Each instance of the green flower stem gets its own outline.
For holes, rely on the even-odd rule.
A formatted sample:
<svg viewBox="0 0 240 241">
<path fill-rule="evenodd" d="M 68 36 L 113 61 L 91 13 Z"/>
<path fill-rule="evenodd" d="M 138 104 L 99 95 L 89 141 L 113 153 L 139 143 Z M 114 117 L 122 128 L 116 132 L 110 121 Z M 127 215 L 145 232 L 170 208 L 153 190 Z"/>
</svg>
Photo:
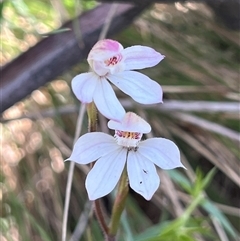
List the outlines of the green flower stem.
<svg viewBox="0 0 240 241">
<path fill-rule="evenodd" d="M 87 108 L 88 120 L 88 130 L 89 132 L 93 132 L 97 131 L 97 110 L 95 105 L 94 102 L 90 102 L 92 103 L 87 104 Z"/>
<path fill-rule="evenodd" d="M 108 235 L 110 239 L 108 240 L 115 240 L 114 236 L 115 237 L 117 233 L 120 221 L 120 218 L 123 211 L 125 207 L 126 200 L 128 193 L 129 190 L 128 185 L 128 179 L 126 167 L 125 167 L 121 176 L 119 183 L 117 194 L 115 201 L 113 206 L 111 219 L 110 221 Z"/>
<path fill-rule="evenodd" d="M 95 105 L 94 102 L 90 102 L 92 103 L 87 104 L 88 124 L 88 130 L 89 132 L 93 132 L 97 131 L 97 110 Z M 108 228 L 104 217 L 103 210 L 101 207 L 101 203 L 100 199 L 98 199 L 94 201 L 94 208 L 95 214 L 102 230 L 105 236 L 107 236 L 108 232 Z M 94 163 L 91 165 L 91 169 L 93 167 Z"/>
</svg>

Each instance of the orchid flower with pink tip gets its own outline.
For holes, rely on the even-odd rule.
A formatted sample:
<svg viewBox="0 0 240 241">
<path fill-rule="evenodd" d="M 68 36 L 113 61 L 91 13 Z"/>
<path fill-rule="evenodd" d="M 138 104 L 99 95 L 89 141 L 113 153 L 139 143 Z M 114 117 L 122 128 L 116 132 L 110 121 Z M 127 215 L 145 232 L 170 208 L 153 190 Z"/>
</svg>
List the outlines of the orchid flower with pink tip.
<svg viewBox="0 0 240 241">
<path fill-rule="evenodd" d="M 84 73 L 80 74 L 73 78 L 72 83 L 72 89 L 77 98 L 84 103 L 89 103 L 94 101 L 97 108 L 104 116 L 110 119 L 120 121 L 126 113 L 116 96 L 109 82 L 109 81 L 125 93 L 133 98 L 137 102 L 144 104 L 153 104 L 162 102 L 162 90 L 160 85 L 145 75 L 132 70 L 147 68 L 154 66 L 160 62 L 165 57 L 151 48 L 138 45 L 130 47 L 124 49 L 122 45 L 118 42 L 110 39 L 105 39 L 97 42 L 93 47 L 88 56 L 87 60 L 93 72 Z"/>
<path fill-rule="evenodd" d="M 119 180 L 125 166 L 126 165 L 129 182 L 130 187 L 136 192 L 142 195 L 146 200 L 150 200 L 153 195 L 159 186 L 160 180 L 156 170 L 155 164 L 163 169 L 172 169 L 178 167 L 184 167 L 180 160 L 180 153 L 178 147 L 170 140 L 162 138 L 152 138 L 140 142 L 143 134 L 151 132 L 151 127 L 144 119 L 131 112 L 127 112 L 121 122 L 110 120 L 108 123 L 108 127 L 115 130 L 115 136 L 113 137 L 105 133 L 97 132 L 88 133 L 80 137 L 74 146 L 71 156 L 67 159 L 80 164 L 87 164 L 96 161 L 93 167 L 86 177 L 86 187 L 88 194 L 90 200 L 94 200 L 106 195 L 114 189 Z"/>
</svg>

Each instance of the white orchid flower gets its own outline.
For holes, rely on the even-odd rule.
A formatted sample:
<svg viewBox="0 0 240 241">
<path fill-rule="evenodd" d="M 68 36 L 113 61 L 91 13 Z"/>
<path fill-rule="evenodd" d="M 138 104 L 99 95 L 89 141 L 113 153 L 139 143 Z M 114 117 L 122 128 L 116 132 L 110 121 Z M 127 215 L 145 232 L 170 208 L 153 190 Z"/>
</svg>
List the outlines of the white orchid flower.
<svg viewBox="0 0 240 241">
<path fill-rule="evenodd" d="M 137 102 L 144 104 L 153 104 L 162 102 L 162 90 L 160 85 L 145 75 L 132 70 L 147 68 L 154 66 L 160 62 L 165 57 L 151 48 L 138 45 L 130 47 L 124 49 L 122 45 L 118 42 L 110 39 L 105 39 L 97 42 L 93 47 L 88 56 L 87 60 L 93 72 L 84 73 L 80 74 L 73 78 L 72 83 L 72 89 L 77 98 L 84 103 L 89 103 L 94 101 L 97 108 L 104 116 L 110 119 L 120 121 L 126 113 L 116 96 L 108 80 L 125 93 L 133 98 Z"/>
<path fill-rule="evenodd" d="M 90 200 L 94 200 L 104 196 L 111 192 L 115 188 L 126 165 L 129 182 L 130 187 L 136 192 L 142 195 L 146 200 L 150 200 L 155 192 L 158 188 L 160 183 L 160 179 L 157 173 L 155 165 L 163 169 L 171 169 L 179 167 L 184 167 L 180 160 L 180 153 L 178 147 L 170 140 L 162 138 L 152 138 L 140 142 L 143 134 L 151 132 L 151 127 L 144 119 L 131 112 L 125 114 L 121 123 L 111 120 L 108 123 L 108 127 L 115 130 L 114 137 L 104 133 L 98 132 L 88 133 L 80 137 L 74 146 L 71 156 L 67 159 L 80 164 L 87 164 L 96 161 L 93 167 L 86 177 L 86 187 L 88 194 Z"/>
</svg>

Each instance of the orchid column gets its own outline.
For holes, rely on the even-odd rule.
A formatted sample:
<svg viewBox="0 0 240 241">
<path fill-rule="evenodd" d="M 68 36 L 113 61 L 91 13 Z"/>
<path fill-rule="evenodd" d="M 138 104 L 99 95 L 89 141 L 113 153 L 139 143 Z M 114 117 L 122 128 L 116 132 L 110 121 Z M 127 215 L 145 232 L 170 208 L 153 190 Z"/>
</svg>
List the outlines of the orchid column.
<svg viewBox="0 0 240 241">
<path fill-rule="evenodd" d="M 151 126 L 142 118 L 131 112 L 126 113 L 116 96 L 109 81 L 115 85 L 124 92 L 138 102 L 144 104 L 162 103 L 162 90 L 159 84 L 146 76 L 138 72 L 132 71 L 134 69 L 140 69 L 155 66 L 165 57 L 151 48 L 142 46 L 133 46 L 124 49 L 122 45 L 116 41 L 107 39 L 97 42 L 88 55 L 88 62 L 93 72 L 80 74 L 73 79 L 72 84 L 72 89 L 78 99 L 89 106 L 88 116 L 89 116 L 90 131 L 96 131 L 90 126 L 96 126 L 96 112 L 92 111 L 95 105 L 100 112 L 107 118 L 111 120 L 107 123 L 109 128 L 115 130 L 115 137 L 99 132 L 94 132 L 86 134 L 80 137 L 74 146 L 72 154 L 67 160 L 73 161 L 80 164 L 86 164 L 97 161 L 96 162 L 86 178 L 86 187 L 88 194 L 90 200 L 96 200 L 108 194 L 119 184 L 117 195 L 113 208 L 111 219 L 108 228 L 103 228 L 106 240 L 115 240 L 121 214 L 123 210 L 128 191 L 128 183 L 133 190 L 142 195 L 145 199 L 150 200 L 159 186 L 160 182 L 155 166 L 156 165 L 164 169 L 172 169 L 178 167 L 185 167 L 181 164 L 180 157 L 180 153 L 176 145 L 172 141 L 162 138 L 153 138 L 141 142 L 142 134 L 151 132 Z M 106 225 L 101 221 L 101 226 Z"/>
</svg>

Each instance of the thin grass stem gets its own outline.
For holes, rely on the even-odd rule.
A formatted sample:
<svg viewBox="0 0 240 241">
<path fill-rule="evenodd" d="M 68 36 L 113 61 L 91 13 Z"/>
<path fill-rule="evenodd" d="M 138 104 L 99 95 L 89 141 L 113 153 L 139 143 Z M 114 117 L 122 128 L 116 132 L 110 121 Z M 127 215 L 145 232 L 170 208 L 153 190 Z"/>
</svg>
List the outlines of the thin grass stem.
<svg viewBox="0 0 240 241">
<path fill-rule="evenodd" d="M 65 199 L 64 206 L 63 218 L 62 231 L 62 241 L 64 241 L 66 240 L 67 230 L 67 225 L 69 206 L 70 200 L 70 196 L 72 184 L 74 169 L 75 164 L 74 162 L 70 162 L 70 165 L 68 173 L 68 177 L 67 182 Z M 81 132 L 82 127 L 83 119 L 85 112 L 86 108 L 84 104 L 83 103 L 80 107 L 79 116 L 78 114 L 77 122 L 74 139 L 74 143 L 76 142 Z"/>
</svg>

